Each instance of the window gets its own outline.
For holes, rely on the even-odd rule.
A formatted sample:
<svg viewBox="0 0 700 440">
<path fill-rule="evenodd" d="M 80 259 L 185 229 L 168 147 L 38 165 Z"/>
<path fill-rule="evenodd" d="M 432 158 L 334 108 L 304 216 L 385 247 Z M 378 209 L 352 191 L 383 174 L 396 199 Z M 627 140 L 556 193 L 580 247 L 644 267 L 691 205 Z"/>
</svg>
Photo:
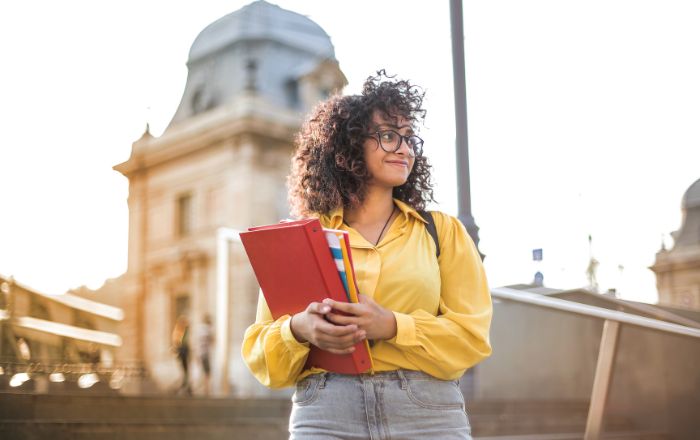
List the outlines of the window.
<svg viewBox="0 0 700 440">
<path fill-rule="evenodd" d="M 300 107 L 299 85 L 298 81 L 293 79 L 287 80 L 286 87 L 287 102 L 290 107 L 296 109 Z"/>
<path fill-rule="evenodd" d="M 210 91 L 208 91 L 206 87 L 202 85 L 192 94 L 191 101 L 191 106 L 193 114 L 199 114 L 211 109 L 216 106 L 216 101 L 212 95 Z"/>
<path fill-rule="evenodd" d="M 32 294 L 30 302 L 30 307 L 29 316 L 34 317 L 40 319 L 49 320 L 51 319 L 48 307 L 44 302 L 44 300 Z"/>
<path fill-rule="evenodd" d="M 179 195 L 177 202 L 177 221 L 176 230 L 179 237 L 189 236 L 192 230 L 192 198 L 190 194 Z"/>
</svg>

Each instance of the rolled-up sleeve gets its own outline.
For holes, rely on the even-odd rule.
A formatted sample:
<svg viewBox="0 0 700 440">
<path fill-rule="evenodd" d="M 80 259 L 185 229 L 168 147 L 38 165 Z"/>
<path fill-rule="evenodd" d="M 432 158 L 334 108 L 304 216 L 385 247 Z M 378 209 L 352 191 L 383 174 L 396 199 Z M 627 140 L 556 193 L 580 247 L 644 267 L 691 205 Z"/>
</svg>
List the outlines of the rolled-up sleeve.
<svg viewBox="0 0 700 440">
<path fill-rule="evenodd" d="M 308 343 L 299 343 L 292 333 L 290 325 L 291 319 L 290 315 L 285 315 L 276 320 L 273 319 L 268 307 L 262 294 L 259 294 L 256 322 L 248 327 L 244 335 L 242 346 L 242 357 L 251 372 L 261 384 L 271 388 L 281 388 L 293 385 L 303 369 L 310 348 Z"/>
</svg>

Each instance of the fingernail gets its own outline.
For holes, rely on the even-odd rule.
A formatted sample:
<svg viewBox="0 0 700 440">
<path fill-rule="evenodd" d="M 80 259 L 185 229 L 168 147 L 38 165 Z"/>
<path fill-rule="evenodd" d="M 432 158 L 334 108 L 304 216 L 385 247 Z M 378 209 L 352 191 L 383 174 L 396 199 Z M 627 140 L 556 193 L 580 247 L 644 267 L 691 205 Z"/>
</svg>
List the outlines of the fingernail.
<svg viewBox="0 0 700 440">
<path fill-rule="evenodd" d="M 328 313 L 330 311 L 330 307 L 326 306 L 324 306 L 321 308 L 321 312 L 324 313 Z"/>
</svg>

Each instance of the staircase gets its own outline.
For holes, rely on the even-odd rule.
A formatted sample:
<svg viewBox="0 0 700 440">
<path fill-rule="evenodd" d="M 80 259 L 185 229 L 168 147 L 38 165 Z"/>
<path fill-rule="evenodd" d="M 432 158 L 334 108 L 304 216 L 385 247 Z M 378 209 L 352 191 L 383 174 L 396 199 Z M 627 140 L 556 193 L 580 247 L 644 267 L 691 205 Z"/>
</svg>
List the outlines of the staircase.
<svg viewBox="0 0 700 440">
<path fill-rule="evenodd" d="M 270 440 L 288 438 L 287 423 L 291 403 L 285 399 L 229 399 L 161 396 L 143 397 L 124 396 L 27 394 L 0 392 L 0 439 L 37 440 L 108 440 L 124 439 L 135 440 L 176 440 L 195 439 L 210 440 L 251 439 Z M 533 402 L 478 402 L 468 406 L 475 440 L 582 440 L 587 414 L 587 402 Z M 669 440 L 663 433 L 637 433 L 628 421 L 622 418 L 607 420 L 605 439 Z"/>
<path fill-rule="evenodd" d="M 0 439 L 10 439 L 37 440 L 41 439 L 62 440 L 102 439 L 157 440 L 202 439 L 210 440 L 229 439 L 281 439 L 288 437 L 287 422 L 290 406 L 289 402 L 281 400 L 251 399 L 244 400 L 162 396 L 144 397 L 120 396 L 26 394 L 1 393 L 0 398 Z"/>
<path fill-rule="evenodd" d="M 468 404 L 467 408 L 475 440 L 582 440 L 588 414 L 588 401 L 536 401 L 481 401 Z M 623 417 L 615 416 L 607 416 L 603 438 L 607 440 L 671 440 L 669 436 L 663 433 L 637 431 L 631 421 Z"/>
</svg>

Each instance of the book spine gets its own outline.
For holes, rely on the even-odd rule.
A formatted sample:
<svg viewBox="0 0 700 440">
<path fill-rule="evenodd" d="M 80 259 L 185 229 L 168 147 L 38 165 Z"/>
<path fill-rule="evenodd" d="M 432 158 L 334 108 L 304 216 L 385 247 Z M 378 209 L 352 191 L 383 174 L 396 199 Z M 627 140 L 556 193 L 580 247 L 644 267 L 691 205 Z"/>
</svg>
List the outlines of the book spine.
<svg viewBox="0 0 700 440">
<path fill-rule="evenodd" d="M 344 287 L 348 302 L 352 302 L 351 299 L 349 285 L 349 277 L 351 274 L 346 272 L 344 260 L 343 242 L 338 237 L 334 231 L 324 230 L 324 234 L 327 240 L 329 248 L 335 263 L 338 274 Z"/>
<path fill-rule="evenodd" d="M 326 295 L 330 298 L 337 301 L 346 301 L 346 294 L 337 270 L 336 265 L 328 245 L 323 229 L 317 221 L 304 226 L 304 230 L 306 234 L 315 258 L 318 269 L 321 273 L 326 291 Z"/>
<path fill-rule="evenodd" d="M 337 301 L 348 302 L 345 290 L 342 284 L 324 232 L 317 221 L 303 226 L 310 244 L 327 290 L 328 297 Z M 371 370 L 373 366 L 368 344 L 366 340 L 355 345 L 355 351 L 349 355 L 337 355 L 327 352 L 318 353 L 318 347 L 312 347 L 306 366 L 318 366 L 327 370 L 345 374 L 360 374 Z M 334 370 L 331 365 L 337 366 Z"/>
</svg>

